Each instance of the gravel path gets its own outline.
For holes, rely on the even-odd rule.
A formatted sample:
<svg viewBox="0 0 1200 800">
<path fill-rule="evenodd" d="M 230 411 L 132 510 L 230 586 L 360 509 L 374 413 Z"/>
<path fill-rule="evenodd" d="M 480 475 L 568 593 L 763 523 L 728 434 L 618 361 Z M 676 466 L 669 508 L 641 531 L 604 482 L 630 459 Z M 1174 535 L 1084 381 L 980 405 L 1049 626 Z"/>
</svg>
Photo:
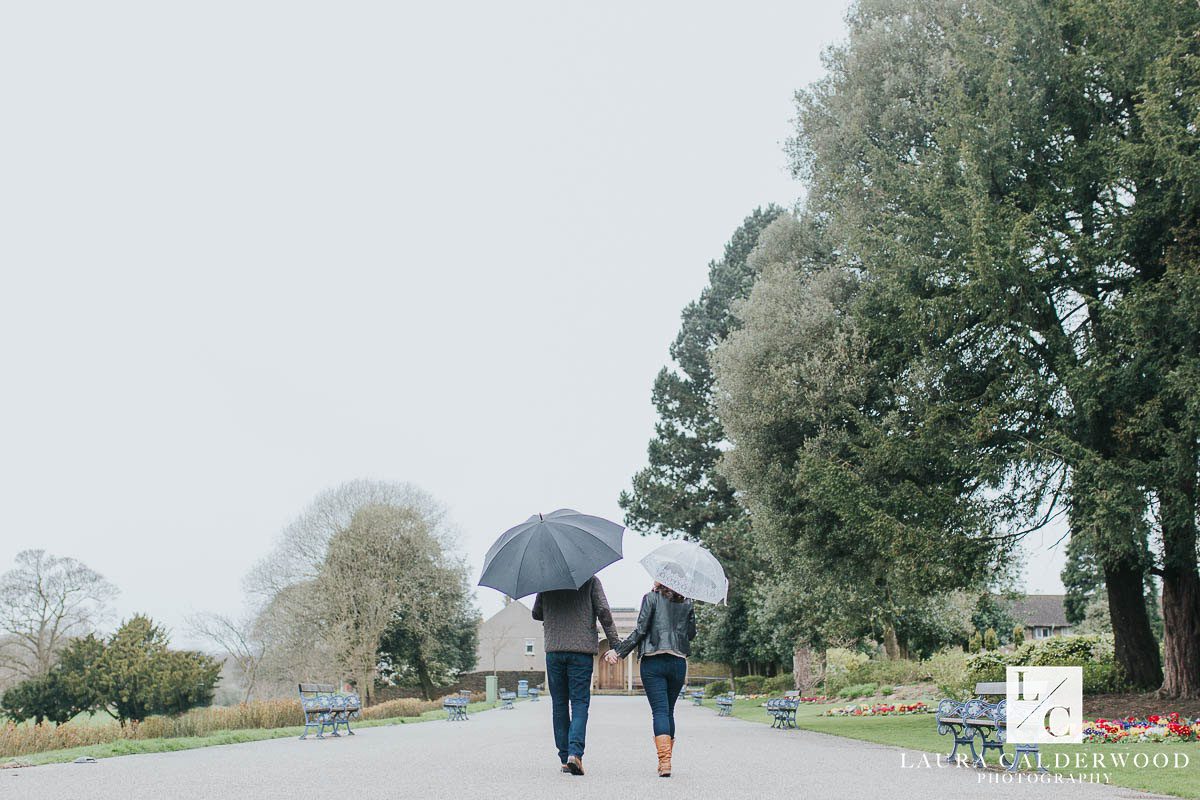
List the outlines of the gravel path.
<svg viewBox="0 0 1200 800">
<path fill-rule="evenodd" d="M 802 731 L 779 731 L 733 718 L 718 718 L 712 708 L 680 704 L 673 778 L 658 779 L 647 705 L 641 697 L 598 697 L 593 699 L 584 777 L 560 774 L 550 731 L 550 702 L 519 703 L 514 710 L 480 712 L 464 723 L 436 722 L 364 729 L 353 738 L 299 741 L 288 739 L 105 759 L 90 765 L 64 764 L 0 771 L 0 797 L 39 800 L 299 799 L 310 797 L 390 798 L 643 798 L 760 798 L 779 796 L 806 798 L 885 798 L 889 800 L 1032 797 L 1087 798 L 1149 797 L 1132 790 L 1094 785 L 990 784 L 997 774 L 965 768 L 920 768 L 922 754 Z"/>
</svg>

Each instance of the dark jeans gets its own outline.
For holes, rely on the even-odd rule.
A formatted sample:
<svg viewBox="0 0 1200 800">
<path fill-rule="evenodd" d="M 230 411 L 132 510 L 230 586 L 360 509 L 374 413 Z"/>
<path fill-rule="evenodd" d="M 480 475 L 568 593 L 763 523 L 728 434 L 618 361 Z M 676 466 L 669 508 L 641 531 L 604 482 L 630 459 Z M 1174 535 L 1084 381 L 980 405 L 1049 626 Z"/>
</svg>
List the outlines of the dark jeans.
<svg viewBox="0 0 1200 800">
<path fill-rule="evenodd" d="M 546 657 L 546 672 L 548 687 L 552 700 L 552 716 L 555 741 L 561 763 L 565 764 L 570 755 L 582 757 L 584 752 L 586 728 L 590 701 L 590 688 L 593 669 L 593 654 L 570 652 L 547 652 Z"/>
<path fill-rule="evenodd" d="M 668 654 L 661 654 L 642 658 L 640 669 L 641 679 L 653 716 L 653 729 L 655 737 L 664 734 L 675 738 L 675 727 L 674 710 L 677 699 L 684 685 L 688 665 L 684 658 Z"/>
</svg>

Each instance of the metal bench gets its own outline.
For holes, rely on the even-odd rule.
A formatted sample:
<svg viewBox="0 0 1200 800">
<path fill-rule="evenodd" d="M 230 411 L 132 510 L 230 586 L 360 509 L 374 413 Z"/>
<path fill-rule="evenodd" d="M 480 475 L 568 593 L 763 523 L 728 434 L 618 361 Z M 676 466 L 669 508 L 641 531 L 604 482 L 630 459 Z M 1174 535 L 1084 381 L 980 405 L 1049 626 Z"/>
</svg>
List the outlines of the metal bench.
<svg viewBox="0 0 1200 800">
<path fill-rule="evenodd" d="M 514 707 L 513 703 L 516 697 L 515 692 L 511 692 L 505 689 L 500 689 L 498 696 L 501 702 L 501 710 L 512 710 Z"/>
<path fill-rule="evenodd" d="M 734 699 L 733 692 L 727 694 L 717 696 L 715 700 L 718 710 L 718 716 L 731 716 Z"/>
<path fill-rule="evenodd" d="M 447 713 L 447 721 L 469 721 L 468 706 L 470 702 L 471 692 L 468 690 L 464 690 L 455 695 L 451 695 L 443 698 L 443 708 Z"/>
<path fill-rule="evenodd" d="M 694 705 L 702 706 L 705 694 L 703 690 L 694 690 L 688 693 L 688 694 Z"/>
<path fill-rule="evenodd" d="M 765 704 L 766 710 L 773 719 L 771 727 L 783 729 L 796 728 L 796 712 L 799 704 L 797 698 L 770 698 Z"/>
<path fill-rule="evenodd" d="M 360 719 L 362 707 L 360 697 L 355 693 L 339 693 L 334 695 L 332 704 L 333 728 L 333 735 L 337 736 L 339 726 L 344 726 L 347 735 L 355 735 L 350 726 L 351 719 Z"/>
<path fill-rule="evenodd" d="M 304 716 L 304 730 L 300 737 L 301 741 L 306 738 L 311 727 L 317 729 L 317 739 L 324 738 L 324 727 L 332 727 L 332 736 L 339 737 L 338 728 L 344 725 L 347 735 L 355 735 L 350 726 L 351 719 L 358 719 L 361 715 L 361 702 L 357 693 L 339 693 L 333 684 L 300 683 L 297 687 Z"/>
<path fill-rule="evenodd" d="M 529 697 L 531 702 L 539 702 L 540 688 L 536 687 L 530 687 L 528 691 L 529 693 Z"/>
<path fill-rule="evenodd" d="M 1002 682 L 976 683 L 974 698 L 963 701 L 944 699 L 939 702 L 935 717 L 938 735 L 951 734 L 955 743 L 947 757 L 948 761 L 957 761 L 957 749 L 961 744 L 970 747 L 972 767 L 986 767 L 986 755 L 989 750 L 997 750 L 999 764 L 1011 772 L 1016 772 L 1023 758 L 1032 757 L 1039 773 L 1045 773 L 1046 769 L 1041 765 L 1039 746 L 1035 744 L 1016 744 L 1010 762 L 1006 766 L 1004 749 L 1007 731 L 1007 699 L 990 704 L 986 698 L 1006 695 L 1006 684 Z M 979 739 L 980 749 L 976 750 L 975 739 Z"/>
</svg>

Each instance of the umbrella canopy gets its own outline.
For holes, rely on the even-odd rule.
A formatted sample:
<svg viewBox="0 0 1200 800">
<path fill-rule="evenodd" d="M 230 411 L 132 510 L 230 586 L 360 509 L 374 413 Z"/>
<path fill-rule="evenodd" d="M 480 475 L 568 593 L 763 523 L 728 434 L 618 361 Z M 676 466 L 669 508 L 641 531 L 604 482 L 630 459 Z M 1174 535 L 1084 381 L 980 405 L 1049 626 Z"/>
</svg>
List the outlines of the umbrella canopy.
<svg viewBox="0 0 1200 800">
<path fill-rule="evenodd" d="M 537 514 L 502 534 L 486 554 L 479 585 L 494 588 L 513 598 L 518 598 L 537 592 L 564 589 L 578 589 L 600 569 L 622 558 L 623 526 L 599 517 L 582 514 L 570 509 L 560 509 L 545 515 Z"/>
<path fill-rule="evenodd" d="M 694 542 L 678 540 L 666 543 L 645 556 L 640 562 L 654 580 L 688 598 L 715 603 L 725 600 L 728 592 L 728 580 L 721 565 L 709 550 Z"/>
</svg>

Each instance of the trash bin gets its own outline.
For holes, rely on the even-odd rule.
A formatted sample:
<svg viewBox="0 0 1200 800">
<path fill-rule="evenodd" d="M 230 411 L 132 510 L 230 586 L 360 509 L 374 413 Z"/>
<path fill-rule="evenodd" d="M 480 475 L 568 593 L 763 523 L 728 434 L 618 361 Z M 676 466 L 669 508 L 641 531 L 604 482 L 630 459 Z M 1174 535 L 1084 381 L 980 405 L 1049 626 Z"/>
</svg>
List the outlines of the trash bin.
<svg viewBox="0 0 1200 800">
<path fill-rule="evenodd" d="M 498 679 L 496 675 L 485 676 L 485 698 L 487 703 L 495 703 L 498 696 Z"/>
<path fill-rule="evenodd" d="M 528 680 L 519 680 L 517 684 L 517 697 L 528 697 L 528 690 L 529 684 Z"/>
</svg>

